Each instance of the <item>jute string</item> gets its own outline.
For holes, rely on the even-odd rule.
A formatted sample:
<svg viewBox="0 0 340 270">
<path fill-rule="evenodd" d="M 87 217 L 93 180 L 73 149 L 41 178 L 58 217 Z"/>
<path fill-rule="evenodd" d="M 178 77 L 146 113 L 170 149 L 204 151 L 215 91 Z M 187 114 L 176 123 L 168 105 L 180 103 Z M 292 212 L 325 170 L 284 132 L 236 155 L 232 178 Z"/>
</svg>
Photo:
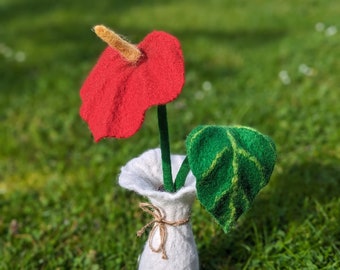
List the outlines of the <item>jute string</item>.
<svg viewBox="0 0 340 270">
<path fill-rule="evenodd" d="M 139 238 L 145 231 L 148 227 L 153 226 L 149 234 L 148 243 L 150 248 L 153 252 L 157 253 L 162 252 L 162 259 L 168 259 L 165 249 L 165 245 L 167 237 L 167 229 L 166 225 L 173 226 L 179 226 L 185 224 L 189 222 L 190 217 L 182 220 L 176 221 L 169 221 L 165 220 L 165 217 L 162 212 L 159 208 L 149 203 L 140 203 L 139 206 L 144 212 L 148 213 L 155 218 L 136 233 Z M 159 227 L 160 237 L 160 244 L 156 249 L 153 245 L 153 238 L 157 229 Z"/>
</svg>

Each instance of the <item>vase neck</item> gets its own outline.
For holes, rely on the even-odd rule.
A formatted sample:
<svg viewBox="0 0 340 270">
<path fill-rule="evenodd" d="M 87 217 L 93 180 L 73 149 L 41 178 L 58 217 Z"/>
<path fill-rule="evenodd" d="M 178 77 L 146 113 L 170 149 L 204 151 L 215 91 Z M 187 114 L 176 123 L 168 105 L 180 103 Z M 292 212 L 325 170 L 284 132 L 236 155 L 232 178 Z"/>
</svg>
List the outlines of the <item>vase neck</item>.
<svg viewBox="0 0 340 270">
<path fill-rule="evenodd" d="M 149 198 L 150 202 L 156 207 L 159 208 L 162 213 L 164 217 L 167 221 L 176 221 L 186 219 L 190 216 L 192 205 L 194 200 L 194 196 L 184 196 L 173 200 L 169 200 L 167 197 L 166 199 L 160 198 Z"/>
</svg>

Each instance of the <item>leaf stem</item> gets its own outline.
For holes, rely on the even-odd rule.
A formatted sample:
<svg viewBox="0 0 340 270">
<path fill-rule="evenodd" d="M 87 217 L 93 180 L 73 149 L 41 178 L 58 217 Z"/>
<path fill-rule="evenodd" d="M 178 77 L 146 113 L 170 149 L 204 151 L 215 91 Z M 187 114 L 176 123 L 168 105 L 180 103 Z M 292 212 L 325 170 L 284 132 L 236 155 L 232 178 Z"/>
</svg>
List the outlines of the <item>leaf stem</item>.
<svg viewBox="0 0 340 270">
<path fill-rule="evenodd" d="M 175 190 L 177 191 L 183 187 L 185 183 L 185 181 L 190 171 L 189 160 L 188 162 L 188 157 L 186 156 L 179 170 L 175 179 Z"/>
</svg>

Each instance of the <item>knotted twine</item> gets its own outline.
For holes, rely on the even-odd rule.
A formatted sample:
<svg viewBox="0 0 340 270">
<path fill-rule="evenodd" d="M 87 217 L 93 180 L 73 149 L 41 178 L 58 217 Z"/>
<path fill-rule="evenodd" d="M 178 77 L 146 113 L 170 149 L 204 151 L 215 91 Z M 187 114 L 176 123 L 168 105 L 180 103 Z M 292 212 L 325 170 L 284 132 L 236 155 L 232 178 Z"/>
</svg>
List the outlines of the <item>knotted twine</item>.
<svg viewBox="0 0 340 270">
<path fill-rule="evenodd" d="M 169 221 L 165 220 L 165 216 L 159 208 L 149 203 L 140 203 L 139 206 L 144 212 L 151 214 L 154 218 L 153 220 L 144 226 L 137 232 L 137 236 L 140 238 L 147 228 L 153 225 L 153 226 L 149 234 L 148 243 L 151 250 L 156 253 L 162 252 L 162 259 L 168 259 L 165 249 L 165 245 L 167 237 L 167 229 L 166 225 L 172 226 L 176 227 L 177 226 L 183 225 L 189 222 L 190 217 L 177 221 Z M 160 242 L 159 247 L 155 248 L 152 243 L 153 242 L 153 238 L 157 229 L 159 227 L 160 237 Z"/>
</svg>

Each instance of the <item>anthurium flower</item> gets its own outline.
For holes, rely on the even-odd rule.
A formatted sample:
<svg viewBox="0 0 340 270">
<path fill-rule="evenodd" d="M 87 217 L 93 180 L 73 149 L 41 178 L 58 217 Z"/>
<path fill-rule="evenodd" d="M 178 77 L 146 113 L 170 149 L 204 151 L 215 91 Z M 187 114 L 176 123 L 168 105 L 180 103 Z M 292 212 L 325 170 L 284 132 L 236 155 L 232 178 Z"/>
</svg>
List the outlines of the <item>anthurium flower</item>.
<svg viewBox="0 0 340 270">
<path fill-rule="evenodd" d="M 86 79 L 80 91 L 82 102 L 80 113 L 81 117 L 87 122 L 96 142 L 106 137 L 125 138 L 132 136 L 137 132 L 143 123 L 145 112 L 149 107 L 157 105 L 164 105 L 174 100 L 181 92 L 184 82 L 184 62 L 180 42 L 174 37 L 166 32 L 154 31 L 147 35 L 143 41 L 136 46 L 129 43 L 112 31 L 103 26 L 96 26 L 94 29 L 97 35 L 109 44 Z"/>
</svg>

